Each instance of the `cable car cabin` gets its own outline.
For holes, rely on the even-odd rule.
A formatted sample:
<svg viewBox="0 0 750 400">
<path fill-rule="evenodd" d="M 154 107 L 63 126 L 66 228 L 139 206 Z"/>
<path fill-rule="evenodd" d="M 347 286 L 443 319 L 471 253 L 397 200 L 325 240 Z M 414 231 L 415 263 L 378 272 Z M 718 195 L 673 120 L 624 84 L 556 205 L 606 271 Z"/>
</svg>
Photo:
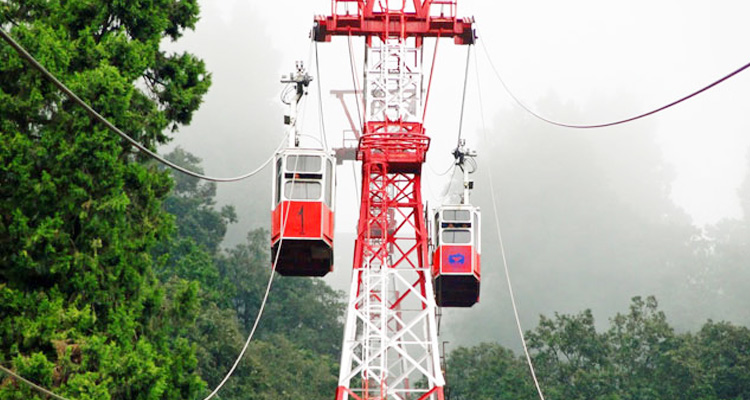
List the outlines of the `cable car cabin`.
<svg viewBox="0 0 750 400">
<path fill-rule="evenodd" d="M 435 234 L 436 246 L 433 256 L 433 275 L 435 282 L 435 293 L 437 305 L 441 307 L 470 307 L 478 301 L 480 289 L 480 212 L 478 208 L 468 205 L 444 205 L 437 210 L 435 216 Z"/>
<path fill-rule="evenodd" d="M 333 269 L 334 196 L 335 172 L 333 158 L 322 150 L 293 148 L 284 150 L 277 154 L 274 171 L 272 222 L 272 261 L 277 260 L 275 270 L 284 276 L 324 276 Z"/>
</svg>

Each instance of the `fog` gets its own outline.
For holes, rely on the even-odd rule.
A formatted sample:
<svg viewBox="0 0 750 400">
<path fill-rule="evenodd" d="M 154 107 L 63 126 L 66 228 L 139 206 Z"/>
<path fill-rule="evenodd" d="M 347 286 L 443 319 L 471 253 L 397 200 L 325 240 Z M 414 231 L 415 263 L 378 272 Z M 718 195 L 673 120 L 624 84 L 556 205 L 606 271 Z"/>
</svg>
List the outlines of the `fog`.
<svg viewBox="0 0 750 400">
<path fill-rule="evenodd" d="M 746 242 L 741 222 L 743 206 L 736 193 L 747 172 L 750 73 L 742 75 L 689 102 L 651 118 L 620 127 L 591 131 L 577 131 L 549 126 L 529 116 L 512 102 L 495 79 L 481 45 L 475 47 L 471 62 L 464 129 L 468 146 L 480 150 L 473 201 L 483 209 L 483 274 L 481 303 L 471 309 L 446 310 L 442 322 L 442 337 L 455 345 L 494 341 L 517 348 L 518 341 L 499 254 L 487 174 L 492 169 L 498 198 L 499 217 L 524 328 L 533 328 L 540 314 L 571 313 L 592 308 L 601 326 L 616 312 L 625 310 L 631 296 L 656 294 L 671 321 L 680 329 L 690 329 L 710 318 L 750 323 L 750 317 L 737 296 L 749 276 L 736 268 L 721 268 L 718 264 L 748 265 L 747 248 L 717 262 L 719 255 L 733 252 L 704 239 L 731 236 L 725 243 Z M 479 37 L 511 88 L 529 106 L 553 118 L 574 123 L 594 123 L 623 118 L 662 105 L 704 85 L 748 62 L 745 37 L 750 37 L 750 28 L 743 19 L 750 7 L 742 1 L 724 1 L 720 5 L 689 1 L 632 1 L 625 4 L 580 0 L 563 3 L 551 1 L 487 2 L 464 0 L 459 3 L 459 15 L 476 15 Z M 305 60 L 316 80 L 314 50 L 307 36 L 314 15 L 330 12 L 328 1 L 217 1 L 201 1 L 202 18 L 195 30 L 169 48 L 192 52 L 205 60 L 214 82 L 191 126 L 182 128 L 162 153 L 177 145 L 202 158 L 205 172 L 217 176 L 239 175 L 258 166 L 270 156 L 283 137 L 280 76 L 292 70 L 295 60 Z M 466 48 L 457 48 L 448 39 L 440 44 L 433 91 L 425 123 L 432 140 L 423 194 L 434 206 L 450 179 L 437 175 L 449 166 L 457 132 Z M 268 226 L 270 206 L 270 168 L 248 181 L 218 186 L 219 203 L 235 205 L 240 221 L 231 227 L 226 246 L 241 242 L 249 229 Z M 329 91 L 352 89 L 346 39 L 318 45 L 324 114 L 329 142 L 339 146 L 347 123 L 341 106 Z M 345 290 L 351 273 L 351 253 L 357 213 L 354 172 L 359 166 L 346 163 L 338 168 L 336 270 L 327 280 L 336 288 Z M 304 132 L 314 136 L 320 135 L 316 82 L 303 107 Z M 362 40 L 354 40 L 354 56 L 361 74 Z M 750 212 L 750 193 L 744 194 L 745 210 Z M 434 41 L 426 45 L 427 60 L 432 56 Z"/>
</svg>

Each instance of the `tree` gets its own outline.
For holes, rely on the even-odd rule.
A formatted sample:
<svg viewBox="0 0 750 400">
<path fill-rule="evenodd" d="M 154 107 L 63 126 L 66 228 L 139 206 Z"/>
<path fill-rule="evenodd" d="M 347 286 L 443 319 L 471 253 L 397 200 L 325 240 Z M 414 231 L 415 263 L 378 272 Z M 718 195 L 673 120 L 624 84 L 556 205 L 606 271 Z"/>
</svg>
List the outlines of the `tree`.
<svg viewBox="0 0 750 400">
<path fill-rule="evenodd" d="M 561 315 L 556 313 L 554 319 L 542 316 L 536 330 L 528 333 L 527 338 L 530 350 L 535 353 L 533 359 L 538 369 L 542 384 L 550 398 L 582 399 L 597 398 L 607 398 L 615 392 L 613 383 L 614 369 L 611 358 L 612 346 L 607 340 L 607 336 L 596 331 L 594 318 L 590 309 L 576 315 Z"/>
<path fill-rule="evenodd" d="M 694 379 L 701 393 L 710 388 L 710 394 L 718 399 L 744 399 L 750 397 L 750 330 L 746 327 L 739 327 L 726 322 L 718 323 L 710 321 L 694 336 L 699 351 L 697 356 L 700 367 L 699 372 L 703 372 Z"/>
<path fill-rule="evenodd" d="M 301 278 L 277 276 L 267 304 L 263 323 L 259 332 L 262 338 L 272 335 L 282 335 L 298 346 L 337 359 L 340 353 L 340 336 L 343 331 L 342 318 L 344 309 L 343 294 L 333 290 L 320 279 L 314 278 Z M 255 320 L 269 277 L 271 264 L 268 231 L 260 229 L 249 233 L 246 244 L 237 245 L 218 261 L 221 274 L 231 284 L 233 306 L 243 327 L 249 330 Z"/>
<path fill-rule="evenodd" d="M 536 398 L 536 393 L 533 385 L 530 381 L 528 369 L 523 361 L 516 357 L 511 351 L 496 344 L 484 343 L 470 348 L 460 347 L 450 353 L 446 366 L 447 396 L 449 400 L 520 400 L 525 399 L 532 400 Z"/>
<path fill-rule="evenodd" d="M 651 399 L 676 398 L 676 394 L 667 383 L 671 380 L 672 372 L 666 368 L 666 356 L 677 347 L 673 328 L 667 323 L 665 314 L 659 310 L 655 297 L 646 298 L 634 297 L 631 303 L 629 312 L 625 314 L 618 313 L 612 320 L 607 336 L 611 346 L 611 361 L 615 369 L 613 379 L 617 393 L 624 399 Z"/>
<path fill-rule="evenodd" d="M 172 287 L 161 288 L 154 276 L 151 249 L 171 231 L 172 220 L 160 207 L 172 184 L 168 175 L 157 170 L 68 99 L 21 60 L 9 46 L 0 46 L 0 205 L 0 312 L 0 361 L 69 397 L 107 399 L 180 399 L 193 397 L 205 386 L 196 372 L 195 348 L 183 339 L 171 340 L 170 334 L 194 318 L 195 286 L 177 280 Z M 0 5 L 0 24 L 59 78 L 108 119 L 151 148 L 168 140 L 167 130 L 189 123 L 211 81 L 202 62 L 191 54 L 168 54 L 159 49 L 163 38 L 178 39 L 184 30 L 192 28 L 198 17 L 197 0 L 159 0 L 146 3 L 74 0 L 59 2 L 9 0 Z M 32 399 L 41 397 L 16 383 L 7 381 L 0 386 L 0 399 Z"/>
<path fill-rule="evenodd" d="M 747 312 L 747 287 L 746 283 L 750 278 L 750 272 L 747 267 L 750 257 L 750 169 L 743 184 L 738 192 L 739 198 L 743 213 L 743 218 L 724 220 L 712 227 L 708 228 L 705 236 L 700 242 L 700 253 L 704 267 L 694 278 L 701 295 L 693 302 L 714 311 L 714 319 L 721 320 L 729 320 L 742 324 L 750 324 L 750 317 Z M 750 157 L 748 157 L 748 167 L 750 168 Z"/>
<path fill-rule="evenodd" d="M 611 319 L 609 330 L 597 332 L 591 311 L 587 310 L 575 315 L 555 314 L 553 318 L 542 317 L 539 326 L 527 336 L 537 374 L 546 398 L 551 399 L 641 400 L 645 399 L 706 400 L 732 400 L 748 398 L 750 385 L 750 330 L 724 322 L 720 323 L 709 321 L 696 333 L 676 334 L 652 296 L 645 299 L 637 297 L 632 299 L 628 313 L 619 313 Z M 506 398 L 531 399 L 536 398 L 529 374 L 525 369 L 524 361 L 498 345 L 483 344 L 470 348 L 461 348 L 451 353 L 448 363 L 448 384 L 454 399 L 499 399 Z"/>
</svg>

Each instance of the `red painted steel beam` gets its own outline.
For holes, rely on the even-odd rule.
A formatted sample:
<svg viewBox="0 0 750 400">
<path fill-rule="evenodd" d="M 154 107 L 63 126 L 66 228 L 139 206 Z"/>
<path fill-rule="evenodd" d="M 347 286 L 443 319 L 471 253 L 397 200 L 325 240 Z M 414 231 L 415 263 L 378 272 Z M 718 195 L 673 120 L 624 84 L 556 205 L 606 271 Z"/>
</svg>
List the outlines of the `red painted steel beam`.
<svg viewBox="0 0 750 400">
<path fill-rule="evenodd" d="M 320 16 L 316 17 L 313 33 L 314 40 L 321 42 L 330 42 L 333 36 L 349 36 L 382 37 L 389 33 L 397 36 L 422 38 L 427 37 L 453 37 L 456 44 L 463 45 L 474 44 L 475 38 L 473 26 L 473 18 L 436 17 L 422 16 L 413 13 L 409 14 L 396 13 L 392 15 L 387 13 L 375 13 L 370 16 L 364 15 L 350 15 Z"/>
</svg>

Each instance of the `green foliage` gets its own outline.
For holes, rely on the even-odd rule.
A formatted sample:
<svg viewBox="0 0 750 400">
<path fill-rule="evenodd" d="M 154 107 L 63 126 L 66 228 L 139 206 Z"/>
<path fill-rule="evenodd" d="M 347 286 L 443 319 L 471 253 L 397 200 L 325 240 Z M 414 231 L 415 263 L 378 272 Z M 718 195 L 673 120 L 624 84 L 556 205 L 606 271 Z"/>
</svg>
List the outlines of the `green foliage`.
<svg viewBox="0 0 750 400">
<path fill-rule="evenodd" d="M 532 382 L 527 377 L 529 371 L 525 368 L 525 364 L 510 351 L 496 344 L 484 343 L 471 348 L 461 347 L 451 352 L 446 372 L 447 390 L 448 397 L 452 400 L 532 400 L 536 398 L 536 393 Z"/>
<path fill-rule="evenodd" d="M 206 386 L 198 376 L 194 346 L 173 337 L 195 312 L 197 287 L 182 281 L 162 288 L 155 278 L 151 250 L 172 231 L 172 219 L 161 206 L 172 185 L 169 175 L 139 161 L 126 144 L 87 115 L 3 44 L 0 48 L 0 194 L 0 315 L 0 362 L 63 395 L 83 399 L 182 399 L 194 397 Z M 0 23 L 48 69 L 108 119 L 151 148 L 168 140 L 165 129 L 189 122 L 211 82 L 202 62 L 193 56 L 167 54 L 159 49 L 163 37 L 177 38 L 197 21 L 197 1 L 162 0 L 149 2 L 103 1 L 11 1 L 1 3 Z M 9 379 L 0 384 L 0 399 L 31 398 L 37 396 Z"/>
<path fill-rule="evenodd" d="M 597 332 L 590 309 L 576 315 L 555 314 L 554 318 L 542 317 L 537 328 L 526 335 L 540 382 L 547 399 L 599 399 L 618 400 L 671 399 L 732 400 L 748 398 L 750 385 L 750 330 L 727 323 L 707 322 L 698 333 L 676 334 L 652 297 L 645 299 L 635 297 L 627 314 L 616 314 L 606 332 Z M 448 383 L 452 399 L 536 399 L 526 361 L 497 345 L 483 344 L 472 348 L 460 348 L 452 352 L 448 360 Z"/>
<path fill-rule="evenodd" d="M 342 301 L 343 294 L 334 291 L 321 280 L 312 278 L 290 278 L 277 276 L 268 301 L 260 335 L 281 334 L 300 347 L 338 358 L 342 328 L 341 320 L 344 309 Z M 264 230 L 257 230 L 250 233 L 246 244 L 235 246 L 218 264 L 222 274 L 232 286 L 230 290 L 234 295 L 232 302 L 239 319 L 244 328 L 249 330 L 255 319 L 270 275 L 269 233 Z"/>
</svg>

